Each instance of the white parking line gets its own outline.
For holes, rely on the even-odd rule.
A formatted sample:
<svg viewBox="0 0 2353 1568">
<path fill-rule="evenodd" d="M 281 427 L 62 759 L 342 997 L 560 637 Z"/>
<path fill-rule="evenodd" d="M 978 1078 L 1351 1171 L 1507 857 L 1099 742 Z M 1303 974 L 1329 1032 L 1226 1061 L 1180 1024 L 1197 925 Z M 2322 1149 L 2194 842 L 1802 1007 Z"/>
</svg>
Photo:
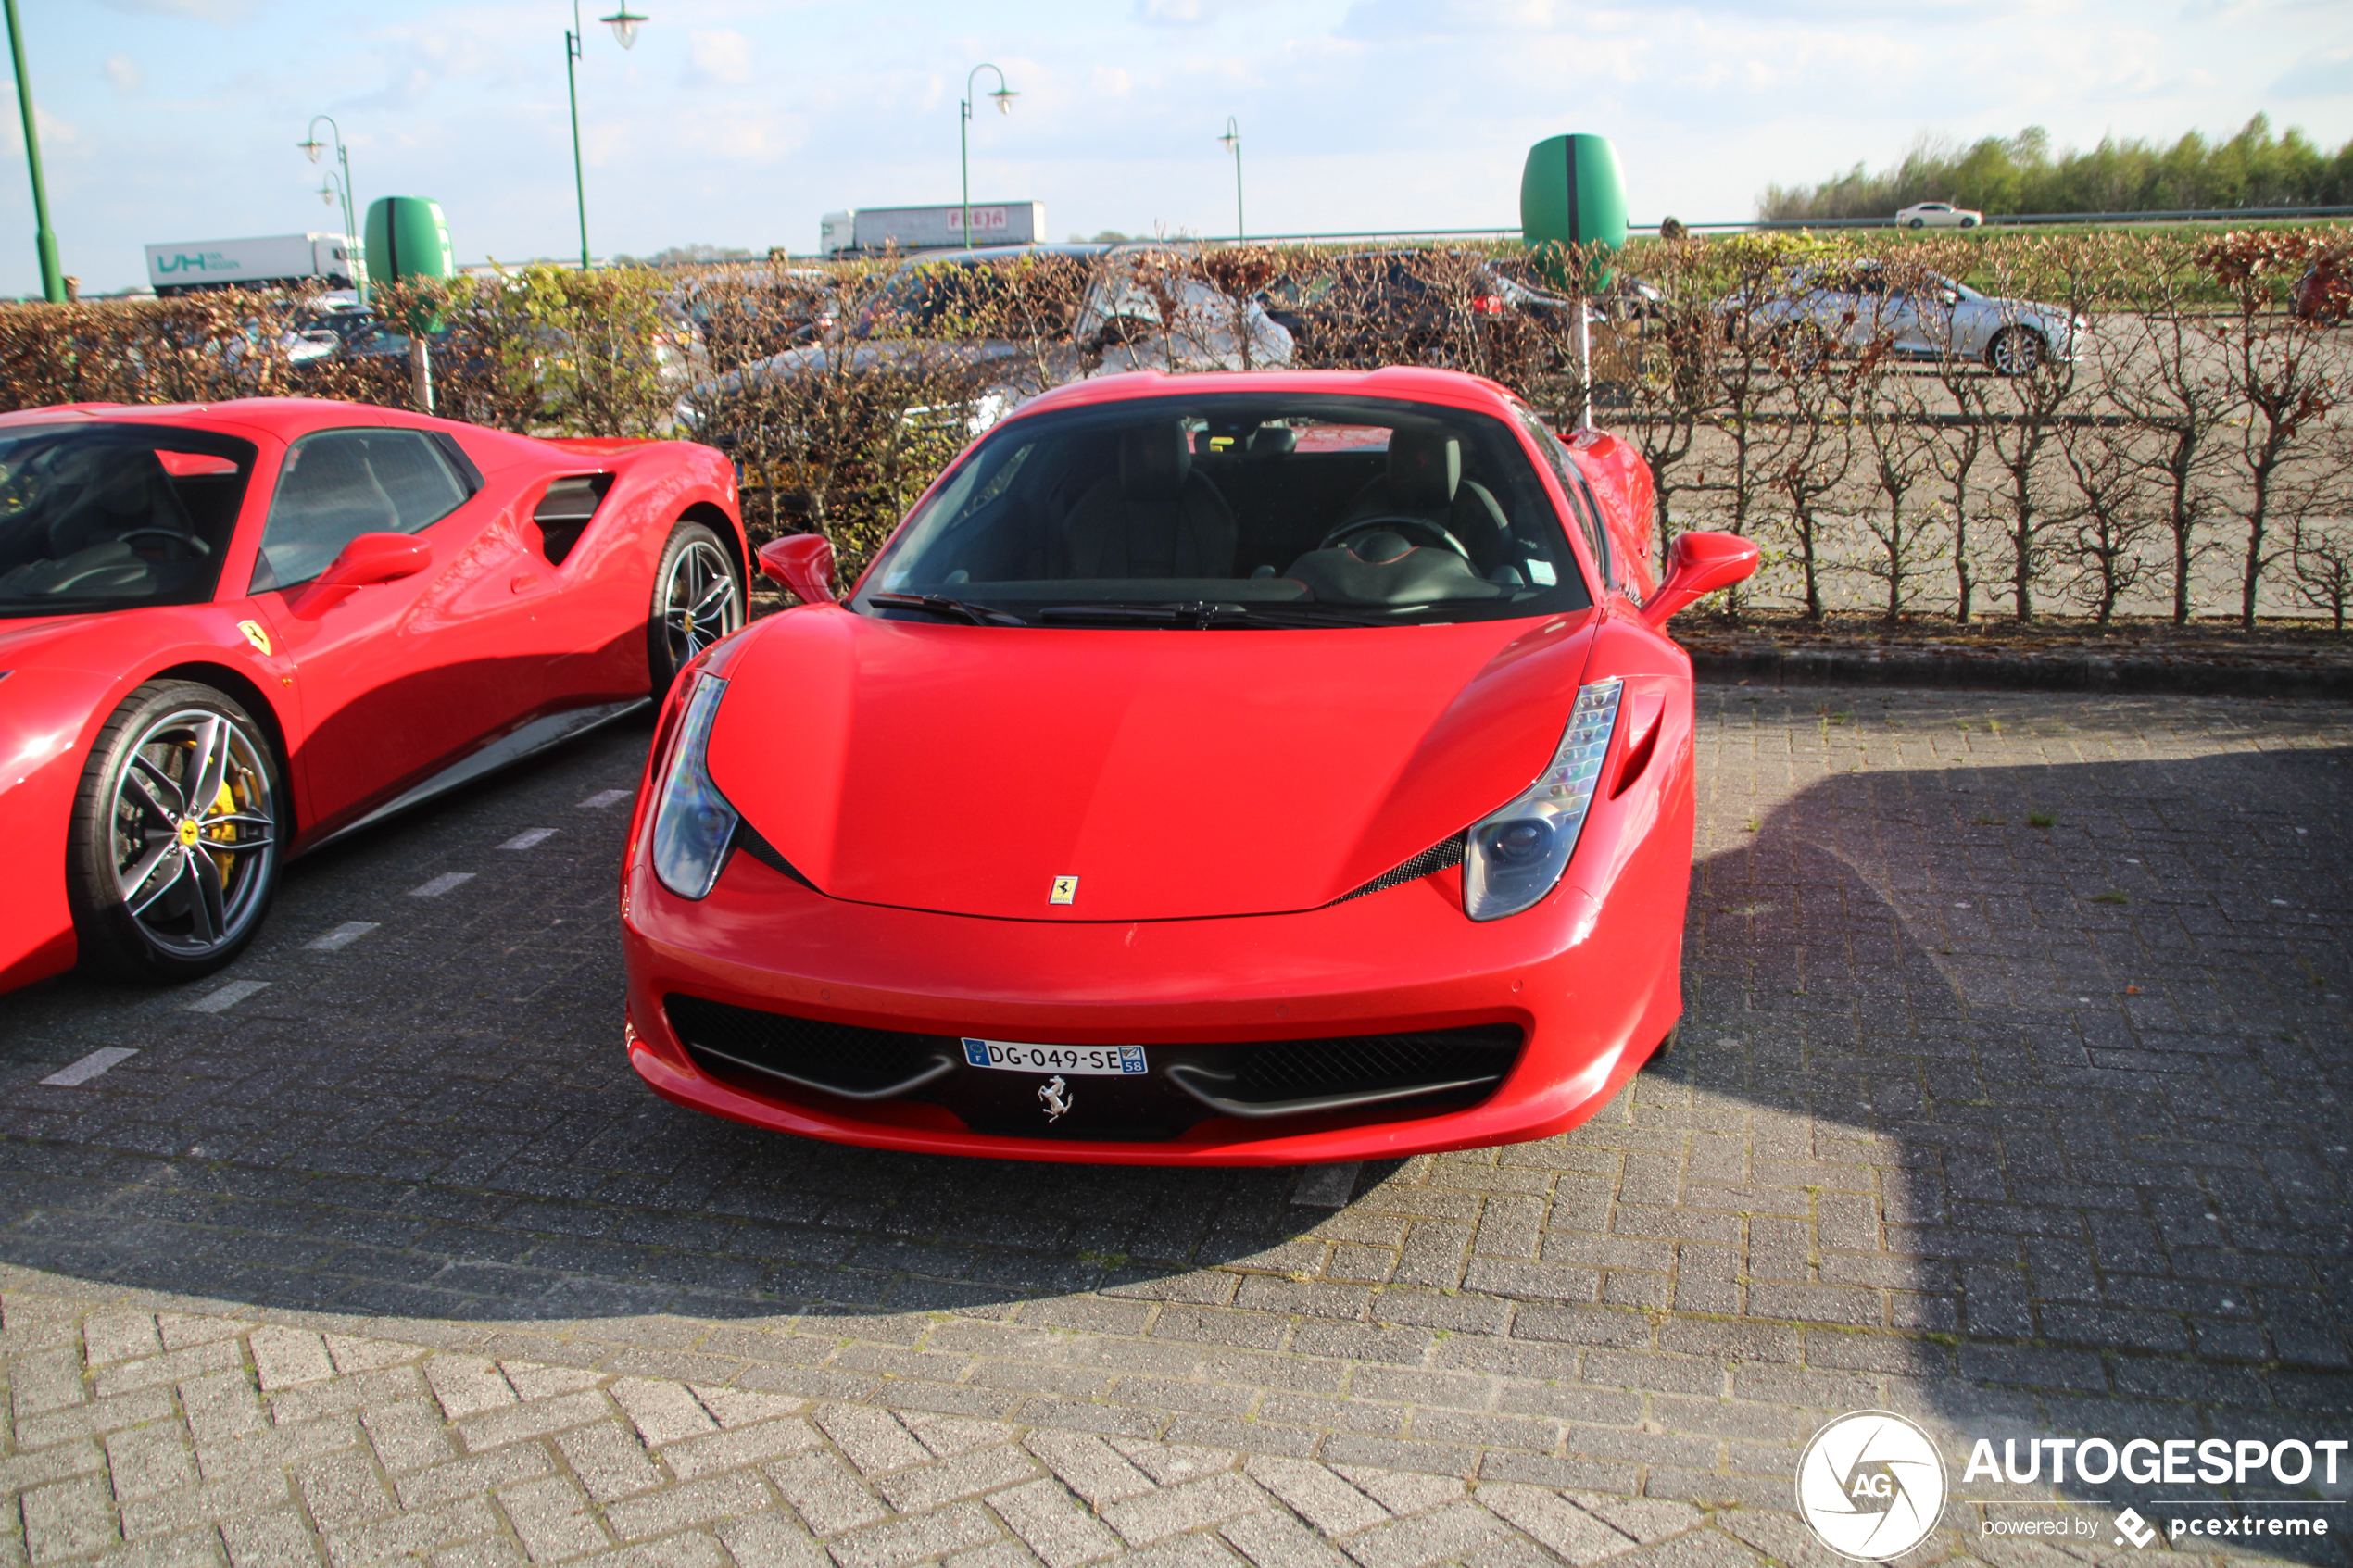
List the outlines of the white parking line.
<svg viewBox="0 0 2353 1568">
<path fill-rule="evenodd" d="M 219 1013 L 267 987 L 272 983 L 258 981 L 233 981 L 222 985 L 197 1000 L 188 1004 L 184 1010 L 208 1013 Z"/>
<path fill-rule="evenodd" d="M 411 889 L 409 896 L 416 897 L 437 897 L 473 879 L 476 873 L 467 872 L 447 872 L 434 878 L 418 887 Z"/>
<path fill-rule="evenodd" d="M 524 832 L 498 846 L 501 850 L 514 851 L 528 850 L 552 836 L 560 830 L 550 828 L 535 828 Z"/>
<path fill-rule="evenodd" d="M 340 949 L 379 927 L 380 922 L 347 922 L 304 945 L 307 950 L 330 951 Z"/>
<path fill-rule="evenodd" d="M 1290 1198 L 1291 1204 L 1340 1209 L 1349 1205 L 1361 1167 L 1361 1161 L 1309 1167 L 1301 1173 Z"/>
<path fill-rule="evenodd" d="M 77 1086 L 106 1073 L 111 1068 L 139 1053 L 135 1048 L 107 1047 L 93 1052 L 39 1081 L 43 1085 Z"/>
<path fill-rule="evenodd" d="M 633 797 L 634 791 L 623 789 L 607 789 L 579 802 L 577 809 L 601 809 Z"/>
</svg>

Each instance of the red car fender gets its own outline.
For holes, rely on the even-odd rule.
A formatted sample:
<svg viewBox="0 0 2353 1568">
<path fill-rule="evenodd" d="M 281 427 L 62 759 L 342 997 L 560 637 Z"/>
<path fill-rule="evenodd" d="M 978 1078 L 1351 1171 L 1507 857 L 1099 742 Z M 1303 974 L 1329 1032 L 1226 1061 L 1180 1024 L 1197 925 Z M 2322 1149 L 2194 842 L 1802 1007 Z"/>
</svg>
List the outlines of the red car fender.
<svg viewBox="0 0 2353 1568">
<path fill-rule="evenodd" d="M 296 797 L 290 759 L 302 736 L 285 659 L 262 653 L 243 631 L 239 601 L 143 610 L 149 631 L 162 631 L 130 665 L 120 664 L 116 623 L 100 617 L 60 628 L 7 678 L 4 693 L 19 733 L 30 735 L 11 757 L 0 758 L 0 815 L 12 824 L 22 863 L 54 870 L 24 878 L 0 906 L 0 991 L 72 968 L 78 955 L 65 881 L 71 814 L 83 769 L 106 722 L 138 686 L 162 677 L 194 680 L 224 691 L 250 710 L 274 746 L 291 809 Z"/>
<path fill-rule="evenodd" d="M 1640 599 L 1647 599 L 1656 587 L 1654 480 L 1647 466 L 1630 444 L 1606 432 L 1588 430 L 1576 433 L 1566 445 L 1595 495 L 1618 560 L 1622 582 Z"/>
</svg>

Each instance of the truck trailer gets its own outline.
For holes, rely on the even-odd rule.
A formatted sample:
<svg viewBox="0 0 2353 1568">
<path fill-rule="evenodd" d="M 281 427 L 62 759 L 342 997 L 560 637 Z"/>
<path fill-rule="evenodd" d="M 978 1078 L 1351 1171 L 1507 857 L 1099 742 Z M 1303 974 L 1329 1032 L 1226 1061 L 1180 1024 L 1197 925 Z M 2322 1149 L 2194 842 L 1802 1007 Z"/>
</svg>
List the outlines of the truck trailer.
<svg viewBox="0 0 2353 1568">
<path fill-rule="evenodd" d="M 821 254 L 870 254 L 892 247 L 903 252 L 964 246 L 963 204 L 942 206 L 861 209 L 825 214 L 822 220 Z M 1035 202 L 975 202 L 970 207 L 973 245 L 989 245 L 1036 243 L 1045 232 L 1042 204 Z"/>
<path fill-rule="evenodd" d="M 333 287 L 355 287 L 364 281 L 365 266 L 346 235 L 311 233 L 147 245 L 145 248 L 149 281 L 159 297 L 233 287 L 287 286 L 317 281 Z"/>
</svg>

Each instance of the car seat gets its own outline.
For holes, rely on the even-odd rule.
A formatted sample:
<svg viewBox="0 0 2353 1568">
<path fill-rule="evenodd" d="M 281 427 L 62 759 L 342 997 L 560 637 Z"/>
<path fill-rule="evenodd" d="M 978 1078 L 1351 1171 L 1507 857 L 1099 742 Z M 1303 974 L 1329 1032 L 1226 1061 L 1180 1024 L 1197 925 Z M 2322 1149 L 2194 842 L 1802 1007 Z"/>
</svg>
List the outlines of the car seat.
<svg viewBox="0 0 2353 1568">
<path fill-rule="evenodd" d="M 1229 576 L 1238 542 L 1237 520 L 1221 493 L 1205 475 L 1194 470 L 1184 427 L 1168 420 L 1120 432 L 1115 472 L 1102 476 L 1080 496 L 1064 523 L 1072 575 L 1081 578 L 1199 578 Z"/>
<path fill-rule="evenodd" d="M 1460 439 L 1436 432 L 1405 427 L 1395 430 L 1389 440 L 1387 471 L 1365 483 L 1342 514 L 1340 526 L 1378 515 L 1418 518 L 1447 529 L 1484 569 L 1508 554 L 1508 521 L 1492 494 L 1477 482 L 1464 478 Z"/>
</svg>

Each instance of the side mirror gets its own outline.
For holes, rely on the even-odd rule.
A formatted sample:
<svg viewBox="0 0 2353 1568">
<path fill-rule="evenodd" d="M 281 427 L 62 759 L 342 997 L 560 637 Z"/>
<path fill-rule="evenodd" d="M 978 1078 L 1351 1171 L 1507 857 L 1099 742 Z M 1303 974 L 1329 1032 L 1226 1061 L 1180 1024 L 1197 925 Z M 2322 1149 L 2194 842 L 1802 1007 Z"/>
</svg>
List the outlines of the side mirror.
<svg viewBox="0 0 2353 1568">
<path fill-rule="evenodd" d="M 314 582 L 318 587 L 357 587 L 382 584 L 414 575 L 432 565 L 433 550 L 430 542 L 406 534 L 382 532 L 356 534 Z"/>
<path fill-rule="evenodd" d="M 772 541 L 757 552 L 761 571 L 786 587 L 805 603 L 831 602 L 837 597 L 833 587 L 834 552 L 830 541 L 820 533 L 792 534 Z"/>
<path fill-rule="evenodd" d="M 1641 611 L 1645 622 L 1661 629 L 1672 615 L 1706 594 L 1749 578 L 1756 569 L 1761 556 L 1756 543 L 1738 535 L 1713 532 L 1689 532 L 1679 536 L 1671 546 L 1665 580 Z"/>
</svg>

